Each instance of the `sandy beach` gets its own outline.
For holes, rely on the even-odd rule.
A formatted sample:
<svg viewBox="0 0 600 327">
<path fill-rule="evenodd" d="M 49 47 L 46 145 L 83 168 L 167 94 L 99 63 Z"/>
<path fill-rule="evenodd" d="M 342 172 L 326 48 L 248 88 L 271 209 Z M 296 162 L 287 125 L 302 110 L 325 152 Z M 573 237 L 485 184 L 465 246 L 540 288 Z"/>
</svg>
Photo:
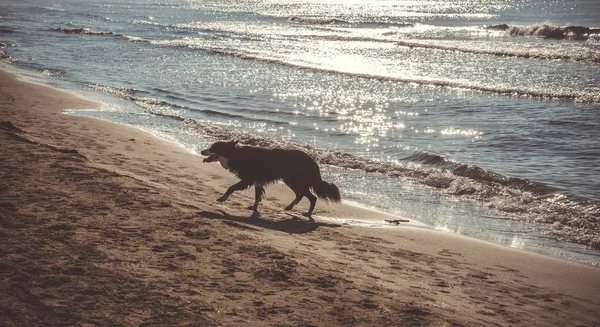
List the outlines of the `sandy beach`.
<svg viewBox="0 0 600 327">
<path fill-rule="evenodd" d="M 201 156 L 135 128 L 63 114 L 64 109 L 97 108 L 101 105 L 49 87 L 25 82 L 12 74 L 0 70 L 0 321 L 2 326 L 592 326 L 600 325 L 600 269 L 545 257 L 466 238 L 402 225 L 394 228 L 365 228 L 338 223 L 330 218 L 393 220 L 392 216 L 346 204 L 330 205 L 319 201 L 315 213 L 316 224 L 307 223 L 300 215 L 309 205 L 305 199 L 291 212 L 282 211 L 294 195 L 280 184 L 269 187 L 258 219 L 250 219 L 253 190 L 236 193 L 224 204 L 215 201 L 236 179 L 217 164 L 203 164 Z"/>
</svg>

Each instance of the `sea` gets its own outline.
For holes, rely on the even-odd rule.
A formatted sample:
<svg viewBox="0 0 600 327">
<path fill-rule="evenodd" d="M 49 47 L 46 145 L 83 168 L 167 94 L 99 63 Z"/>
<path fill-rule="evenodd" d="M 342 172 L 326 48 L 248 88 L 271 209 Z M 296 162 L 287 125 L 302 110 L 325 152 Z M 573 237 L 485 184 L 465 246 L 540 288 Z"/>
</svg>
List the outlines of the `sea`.
<svg viewBox="0 0 600 327">
<path fill-rule="evenodd" d="M 0 68 L 18 73 L 29 80 L 63 89 L 103 103 L 103 109 L 73 108 L 67 114 L 96 118 L 136 126 L 197 152 L 216 140 L 237 140 L 246 145 L 303 149 L 320 163 L 324 179 L 338 184 L 345 201 L 405 217 L 430 229 L 472 237 L 510 247 L 598 267 L 600 263 L 600 10 L 597 0 L 419 0 L 96 0 L 5 0 L 0 3 Z M 366 219 L 339 219 L 345 223 L 374 228 L 400 228 L 404 227 Z"/>
</svg>

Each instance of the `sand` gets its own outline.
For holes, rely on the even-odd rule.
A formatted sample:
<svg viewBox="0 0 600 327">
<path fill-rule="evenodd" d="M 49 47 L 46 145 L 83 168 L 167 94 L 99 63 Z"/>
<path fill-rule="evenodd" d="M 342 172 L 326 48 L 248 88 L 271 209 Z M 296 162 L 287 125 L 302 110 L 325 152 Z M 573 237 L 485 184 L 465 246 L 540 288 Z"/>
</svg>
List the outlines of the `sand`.
<svg viewBox="0 0 600 327">
<path fill-rule="evenodd" d="M 398 218 L 347 204 L 329 205 L 318 202 L 314 225 L 299 216 L 309 205 L 305 199 L 291 212 L 282 211 L 294 195 L 280 184 L 268 188 L 259 219 L 250 219 L 253 191 L 235 193 L 225 204 L 215 201 L 236 179 L 217 164 L 203 164 L 201 157 L 177 145 L 154 137 L 139 129 L 61 113 L 63 109 L 99 108 L 98 104 L 52 88 L 26 82 L 0 70 L 0 326 L 432 326 L 600 326 L 600 269 L 511 249 L 458 236 L 420 229 L 403 223 L 393 228 L 365 228 L 336 222 L 333 218 L 384 220 Z"/>
</svg>

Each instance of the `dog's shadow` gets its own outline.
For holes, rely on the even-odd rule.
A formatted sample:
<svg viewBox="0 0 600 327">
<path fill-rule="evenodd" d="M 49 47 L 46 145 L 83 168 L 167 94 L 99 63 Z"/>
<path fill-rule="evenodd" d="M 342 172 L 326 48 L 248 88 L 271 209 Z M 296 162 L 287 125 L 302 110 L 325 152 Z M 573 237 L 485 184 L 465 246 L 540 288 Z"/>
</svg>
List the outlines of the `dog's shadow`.
<svg viewBox="0 0 600 327">
<path fill-rule="evenodd" d="M 260 230 L 247 225 L 251 225 L 262 228 L 294 234 L 302 234 L 312 232 L 320 227 L 325 227 L 336 228 L 342 225 L 322 222 L 311 222 L 292 214 L 285 213 L 292 218 L 276 221 L 266 220 L 254 215 L 247 217 L 232 215 L 222 210 L 215 210 L 218 212 L 202 211 L 196 213 L 205 218 L 222 220 L 229 225 L 240 228 L 254 230 Z"/>
</svg>

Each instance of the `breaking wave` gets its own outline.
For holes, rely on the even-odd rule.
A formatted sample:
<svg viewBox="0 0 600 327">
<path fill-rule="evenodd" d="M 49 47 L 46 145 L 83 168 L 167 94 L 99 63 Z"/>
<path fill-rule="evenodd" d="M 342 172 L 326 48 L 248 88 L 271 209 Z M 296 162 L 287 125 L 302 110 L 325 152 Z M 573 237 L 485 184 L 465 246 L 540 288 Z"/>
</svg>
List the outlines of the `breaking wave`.
<svg viewBox="0 0 600 327">
<path fill-rule="evenodd" d="M 160 26 L 167 27 L 171 25 L 167 25 L 154 22 L 142 20 L 135 20 L 131 23 L 138 25 L 143 25 Z"/>
<path fill-rule="evenodd" d="M 504 29 L 512 36 L 528 36 L 552 39 L 586 39 L 595 35 L 600 35 L 600 28 L 596 28 L 581 26 L 557 26 L 549 24 L 544 24 L 525 26 L 501 24 L 492 26 L 489 28 L 498 29 Z"/>
<path fill-rule="evenodd" d="M 83 85 L 91 89 L 119 98 L 135 102 L 141 102 L 149 104 L 158 105 L 168 105 L 168 103 L 157 99 L 151 98 L 142 97 L 135 95 L 136 90 L 132 89 L 127 89 L 107 86 L 93 83 L 85 82 Z"/>
<path fill-rule="evenodd" d="M 185 119 L 184 124 L 186 128 L 209 136 L 219 140 L 237 140 L 246 145 L 274 148 L 296 149 L 305 151 L 319 163 L 343 168 L 383 174 L 387 176 L 401 178 L 410 182 L 430 187 L 443 194 L 472 200 L 503 213 L 511 218 L 539 223 L 543 225 L 547 234 L 559 240 L 588 245 L 600 249 L 600 204 L 584 199 L 579 199 L 561 194 L 551 188 L 526 180 L 505 176 L 482 168 L 449 161 L 440 155 L 427 153 L 418 153 L 406 163 L 385 161 L 378 160 L 340 151 L 324 149 L 275 140 L 243 132 L 227 130 L 213 123 L 192 119 Z M 425 167 L 414 162 L 420 163 L 427 162 L 439 167 Z"/>
<path fill-rule="evenodd" d="M 91 89 L 119 98 L 133 102 L 143 109 L 146 113 L 182 121 L 184 120 L 180 116 L 173 114 L 173 107 L 179 107 L 175 105 L 155 98 L 143 97 L 135 94 L 139 91 L 132 89 L 119 88 L 86 82 L 81 84 Z"/>
<path fill-rule="evenodd" d="M 4 43 L 0 43 L 0 62 L 2 63 L 11 64 L 17 61 L 19 60 L 6 54 L 2 49 L 3 49 L 9 46 L 8 45 Z"/>
<path fill-rule="evenodd" d="M 122 38 L 130 42 L 150 42 L 149 40 L 138 37 L 133 36 L 123 35 Z"/>
<path fill-rule="evenodd" d="M 98 35 L 113 35 L 113 32 L 95 31 L 92 30 L 88 28 L 58 28 L 57 31 L 67 34 L 77 34 Z"/>
</svg>

